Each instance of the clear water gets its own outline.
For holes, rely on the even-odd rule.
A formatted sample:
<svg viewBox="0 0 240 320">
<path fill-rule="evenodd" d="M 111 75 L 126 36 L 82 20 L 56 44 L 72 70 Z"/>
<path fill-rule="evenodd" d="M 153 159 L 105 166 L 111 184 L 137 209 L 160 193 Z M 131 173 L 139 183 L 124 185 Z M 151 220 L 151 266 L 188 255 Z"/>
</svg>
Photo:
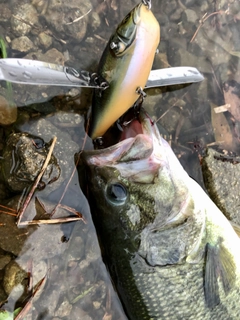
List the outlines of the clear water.
<svg viewBox="0 0 240 320">
<path fill-rule="evenodd" d="M 25 132 L 42 138 L 47 143 L 57 135 L 55 153 L 61 168 L 61 182 L 53 182 L 35 193 L 31 202 L 24 214 L 23 220 L 31 220 L 44 213 L 43 206 L 49 214 L 59 202 L 81 213 L 85 222 L 81 221 L 57 225 L 45 225 L 16 227 L 15 217 L 0 212 L 0 307 L 10 312 L 24 305 L 31 295 L 32 289 L 41 279 L 45 279 L 34 299 L 28 315 L 30 319 L 124 319 L 125 315 L 102 260 L 95 230 L 92 221 L 88 203 L 81 190 L 78 180 L 78 174 L 84 176 L 83 172 L 75 173 L 66 190 L 65 197 L 61 198 L 75 165 L 74 154 L 83 148 L 88 149 L 93 148 L 90 139 L 85 136 L 85 119 L 91 104 L 91 90 L 87 89 L 21 85 L 13 84 L 13 99 L 18 107 L 17 119 L 12 125 L 2 124 L 0 128 L 0 152 L 3 157 L 9 135 L 13 132 Z M 202 184 L 201 170 L 198 159 L 208 144 L 234 155 L 239 153 L 238 117 L 239 93 L 237 84 L 239 80 L 239 2 L 215 1 L 166 1 L 154 0 L 152 4 L 152 10 L 161 25 L 161 40 L 153 68 L 173 67 L 186 65 L 196 67 L 204 74 L 205 79 L 202 83 L 182 86 L 175 86 L 148 90 L 144 106 L 157 122 L 178 155 L 184 166 L 197 181 Z M 139 2 L 137 1 L 96 0 L 46 1 L 11 0 L 13 1 L 0 1 L 0 33 L 7 44 L 9 57 L 34 59 L 66 65 L 93 72 L 97 70 L 98 61 L 110 36 L 124 16 Z M 0 187 L 1 204 L 17 210 L 29 190 L 25 187 L 20 191 L 11 192 L 1 176 Z M 215 113 L 214 108 L 231 103 L 231 112 Z M 15 40 L 24 34 L 32 41 L 28 46 Z M 69 215 L 69 211 L 60 206 L 54 217 Z M 235 93 L 226 95 L 225 81 L 233 86 Z M 1 82 L 0 94 L 6 96 L 6 82 Z M 0 106 L 1 110 L 12 117 L 11 112 Z M 17 159 L 11 171 L 16 171 Z M 200 25 L 197 35 L 193 37 Z M 47 33 L 49 38 L 43 40 Z M 203 24 L 198 23 L 203 18 Z M 26 70 L 25 75 L 30 76 Z"/>
</svg>

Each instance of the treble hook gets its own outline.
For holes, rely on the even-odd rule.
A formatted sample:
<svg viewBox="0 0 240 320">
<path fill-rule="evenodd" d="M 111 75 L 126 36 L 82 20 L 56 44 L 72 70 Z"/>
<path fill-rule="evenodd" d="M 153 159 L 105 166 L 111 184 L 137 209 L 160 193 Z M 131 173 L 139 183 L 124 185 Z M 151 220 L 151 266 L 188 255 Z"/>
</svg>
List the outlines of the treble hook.
<svg viewBox="0 0 240 320">
<path fill-rule="evenodd" d="M 151 9 L 151 0 L 142 0 L 142 3 L 146 6 L 147 6 L 150 11 Z"/>
</svg>

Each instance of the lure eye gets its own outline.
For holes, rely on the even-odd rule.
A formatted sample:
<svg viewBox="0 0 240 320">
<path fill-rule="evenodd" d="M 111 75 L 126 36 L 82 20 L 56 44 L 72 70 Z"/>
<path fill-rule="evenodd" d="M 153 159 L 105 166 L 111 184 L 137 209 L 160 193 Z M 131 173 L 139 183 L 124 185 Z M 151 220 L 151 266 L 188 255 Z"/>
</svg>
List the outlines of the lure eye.
<svg viewBox="0 0 240 320">
<path fill-rule="evenodd" d="M 119 41 L 118 46 L 117 54 L 123 53 L 126 48 L 126 45 L 124 43 L 120 42 Z"/>
<path fill-rule="evenodd" d="M 128 193 L 126 187 L 122 184 L 117 182 L 115 183 L 110 184 L 107 186 L 106 193 L 107 199 L 112 203 L 116 205 L 120 205 L 124 204 L 127 199 L 127 197 Z"/>
<path fill-rule="evenodd" d="M 114 51 L 115 55 L 119 55 L 119 54 L 123 53 L 126 48 L 126 45 L 122 42 L 114 43 L 116 42 L 111 42 L 110 44 L 110 48 Z"/>
</svg>

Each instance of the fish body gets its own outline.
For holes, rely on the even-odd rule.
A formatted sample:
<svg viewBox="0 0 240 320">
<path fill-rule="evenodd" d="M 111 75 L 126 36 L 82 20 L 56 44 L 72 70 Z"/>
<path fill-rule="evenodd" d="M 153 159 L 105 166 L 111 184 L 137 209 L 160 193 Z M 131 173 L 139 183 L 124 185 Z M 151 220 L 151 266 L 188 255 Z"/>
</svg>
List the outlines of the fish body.
<svg viewBox="0 0 240 320">
<path fill-rule="evenodd" d="M 136 90 L 140 87 L 144 88 L 151 70 L 156 50 L 160 40 L 160 28 L 158 23 L 150 9 L 145 5 L 141 3 L 134 8 L 132 10 L 119 25 L 114 33 L 111 37 L 104 51 L 99 64 L 98 73 L 109 82 L 109 88 L 103 91 L 95 90 L 92 103 L 92 111 L 89 132 L 89 136 L 93 139 L 101 137 L 114 122 L 127 110 L 132 106 L 139 96 Z"/>
<path fill-rule="evenodd" d="M 103 247 L 103 255 L 128 317 L 132 320 L 145 319 L 179 319 L 210 320 L 240 319 L 240 241 L 229 222 L 198 184 L 188 176 L 167 142 L 160 135 L 157 127 L 142 110 L 139 119 L 142 127 L 136 133 L 113 146 L 104 149 L 84 152 L 82 158 L 88 169 L 90 201 L 99 237 Z"/>
</svg>

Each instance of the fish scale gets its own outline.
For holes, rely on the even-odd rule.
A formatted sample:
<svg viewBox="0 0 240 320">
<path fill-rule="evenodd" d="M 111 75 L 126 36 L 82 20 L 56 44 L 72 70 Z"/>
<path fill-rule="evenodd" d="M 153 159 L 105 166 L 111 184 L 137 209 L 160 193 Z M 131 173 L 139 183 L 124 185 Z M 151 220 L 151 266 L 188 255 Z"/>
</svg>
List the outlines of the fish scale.
<svg viewBox="0 0 240 320">
<path fill-rule="evenodd" d="M 125 287 L 127 295 L 124 299 L 133 306 L 134 313 L 128 315 L 130 319 L 144 319 L 148 320 L 153 319 L 175 319 L 183 320 L 187 319 L 192 320 L 214 320 L 239 319 L 240 315 L 239 310 L 235 317 L 231 317 L 231 312 L 235 313 L 233 309 L 239 309 L 239 301 L 235 298 L 236 293 L 240 298 L 240 292 L 239 288 L 234 294 L 228 296 L 226 303 L 228 305 L 228 309 L 222 304 L 218 305 L 214 311 L 210 310 L 205 307 L 205 301 L 203 287 L 203 276 L 204 262 L 197 265 L 182 265 L 176 267 L 168 267 L 165 269 L 156 268 L 153 273 L 147 274 L 138 268 L 132 270 L 134 277 L 130 275 L 123 280 L 121 285 Z M 123 270 L 121 262 L 117 256 L 119 270 Z M 139 292 L 144 293 L 144 299 L 139 298 Z M 238 285 L 240 284 L 238 279 Z M 184 294 L 184 300 L 182 297 Z"/>
</svg>

